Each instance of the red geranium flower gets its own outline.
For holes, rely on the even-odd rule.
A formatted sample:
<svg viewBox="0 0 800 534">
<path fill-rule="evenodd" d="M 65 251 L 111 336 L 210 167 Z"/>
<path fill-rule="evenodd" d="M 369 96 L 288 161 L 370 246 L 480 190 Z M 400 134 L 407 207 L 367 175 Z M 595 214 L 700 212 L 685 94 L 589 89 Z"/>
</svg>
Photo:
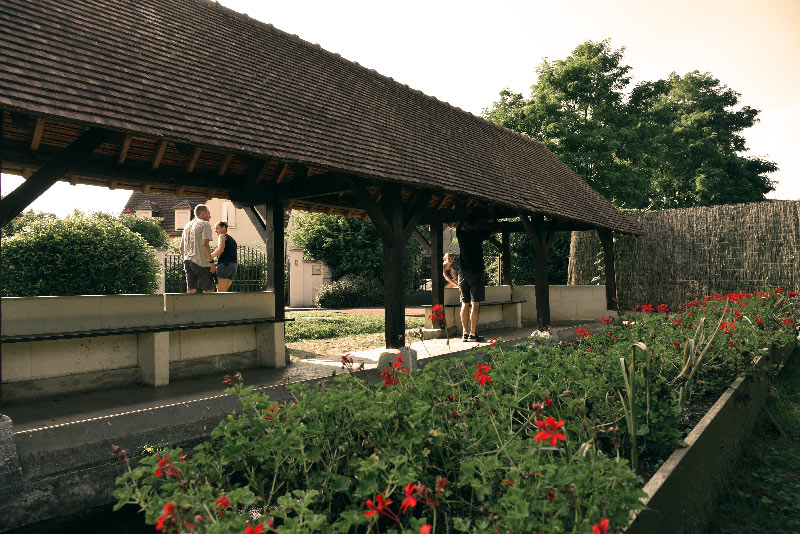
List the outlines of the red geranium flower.
<svg viewBox="0 0 800 534">
<path fill-rule="evenodd" d="M 395 521 L 399 521 L 399 517 L 387 507 L 392 503 L 392 499 L 385 499 L 382 492 L 376 495 L 376 500 L 375 504 L 371 499 L 366 499 L 366 506 L 371 510 L 365 513 L 366 518 L 376 514 L 386 516 Z"/>
<path fill-rule="evenodd" d="M 228 498 L 223 494 L 216 502 L 215 500 L 215 505 L 217 509 L 220 516 L 224 516 L 224 510 L 232 505 Z"/>
<path fill-rule="evenodd" d="M 406 513 L 407 509 L 415 507 L 417 504 L 417 499 L 413 495 L 418 484 L 412 484 L 410 483 L 405 486 L 405 495 L 404 499 L 401 504 L 401 509 L 402 513 Z"/>
<path fill-rule="evenodd" d="M 543 421 L 539 420 L 535 421 L 536 426 L 541 429 L 534 437 L 534 439 L 540 442 L 544 442 L 550 439 L 551 446 L 555 446 L 558 440 L 566 441 L 566 436 L 562 433 L 558 431 L 564 424 L 564 420 L 559 420 L 557 423 L 554 417 L 550 416 Z"/>
<path fill-rule="evenodd" d="M 652 304 L 642 305 L 641 310 L 642 312 L 649 313 L 654 312 L 654 308 Z"/>
<path fill-rule="evenodd" d="M 609 520 L 602 517 L 600 523 L 593 525 L 593 534 L 608 534 Z"/>
<path fill-rule="evenodd" d="M 547 407 L 552 407 L 553 403 L 553 402 L 549 396 L 546 396 L 544 402 Z"/>
<path fill-rule="evenodd" d="M 483 364 L 477 364 L 476 367 L 477 371 L 474 373 L 473 377 L 479 384 L 483 386 L 487 383 L 491 383 L 493 381 L 487 372 L 491 370 L 491 366 Z"/>
<path fill-rule="evenodd" d="M 678 349 L 680 346 L 678 342 L 676 341 L 674 341 L 674 348 Z"/>
<path fill-rule="evenodd" d="M 662 304 L 657 307 L 658 312 L 668 312 L 668 307 L 666 304 Z"/>
<path fill-rule="evenodd" d="M 437 497 L 441 496 L 441 492 L 443 488 L 449 486 L 449 482 L 445 479 L 441 477 L 437 479 Z"/>
<path fill-rule="evenodd" d="M 263 524 L 259 524 L 254 529 L 251 525 L 247 525 L 245 530 L 245 534 L 260 534 L 262 533 L 264 529 L 264 525 Z"/>
<path fill-rule="evenodd" d="M 433 322 L 444 320 L 443 310 L 443 306 L 440 304 L 436 304 L 431 307 L 431 313 L 427 318 Z"/>
<path fill-rule="evenodd" d="M 164 523 L 169 520 L 174 516 L 175 503 L 171 501 L 166 503 L 163 509 L 163 512 L 158 521 L 155 527 L 159 531 L 163 530 Z"/>
<path fill-rule="evenodd" d="M 491 339 L 490 342 L 490 348 L 494 348 L 495 344 L 497 343 L 498 339 L 496 336 L 495 338 Z"/>
<path fill-rule="evenodd" d="M 584 338 L 588 338 L 591 336 L 591 332 L 584 328 L 580 328 L 575 330 L 575 336 L 579 338 L 583 337 Z"/>
<path fill-rule="evenodd" d="M 168 476 L 174 476 L 178 478 L 181 476 L 179 472 L 173 465 L 169 457 L 165 456 L 158 461 L 157 467 L 154 471 L 154 475 L 158 478 L 162 477 L 165 473 Z"/>
<path fill-rule="evenodd" d="M 431 525 L 426 524 L 420 527 L 420 534 L 430 534 L 431 530 Z"/>
</svg>

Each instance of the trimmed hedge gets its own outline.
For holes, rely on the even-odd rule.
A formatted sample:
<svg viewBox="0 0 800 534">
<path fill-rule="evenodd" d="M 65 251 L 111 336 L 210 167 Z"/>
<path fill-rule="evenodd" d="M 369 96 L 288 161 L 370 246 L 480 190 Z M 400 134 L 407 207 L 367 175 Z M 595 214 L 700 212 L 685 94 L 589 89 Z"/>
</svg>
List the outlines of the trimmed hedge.
<svg viewBox="0 0 800 534">
<path fill-rule="evenodd" d="M 340 279 L 329 283 L 322 286 L 315 297 L 315 305 L 322 308 L 335 309 L 366 306 L 377 306 L 383 304 L 383 286 L 377 281 L 362 275 L 346 275 Z"/>
<path fill-rule="evenodd" d="M 2 238 L 2 296 L 70 295 L 91 294 L 155 293 L 158 287 L 159 264 L 146 240 L 113 217 L 75 213 L 66 220 L 46 218 L 30 222 L 11 236 Z"/>
</svg>

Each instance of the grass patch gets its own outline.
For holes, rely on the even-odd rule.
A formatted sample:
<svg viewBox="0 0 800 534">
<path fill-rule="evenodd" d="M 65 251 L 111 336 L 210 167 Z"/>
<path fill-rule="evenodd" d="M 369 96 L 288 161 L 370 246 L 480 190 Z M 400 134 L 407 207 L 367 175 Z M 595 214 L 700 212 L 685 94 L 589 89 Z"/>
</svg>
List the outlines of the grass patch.
<svg viewBox="0 0 800 534">
<path fill-rule="evenodd" d="M 292 312 L 286 315 L 296 320 L 286 323 L 285 337 L 287 344 L 303 340 L 313 340 L 337 338 L 380 333 L 384 332 L 384 316 L 380 314 L 353 314 L 330 312 Z M 422 327 L 424 322 L 423 317 L 410 317 L 405 318 L 406 329 L 410 329 Z"/>
<path fill-rule="evenodd" d="M 737 465 L 736 474 L 730 484 L 728 493 L 722 496 L 714 517 L 719 519 L 708 529 L 707 534 L 730 534 L 743 532 L 800 533 L 800 507 L 797 500 L 800 495 L 800 357 L 794 355 L 773 384 L 778 396 L 768 402 L 768 408 L 784 431 L 781 437 L 764 415 L 755 426 L 752 434 L 744 444 L 743 452 Z"/>
</svg>

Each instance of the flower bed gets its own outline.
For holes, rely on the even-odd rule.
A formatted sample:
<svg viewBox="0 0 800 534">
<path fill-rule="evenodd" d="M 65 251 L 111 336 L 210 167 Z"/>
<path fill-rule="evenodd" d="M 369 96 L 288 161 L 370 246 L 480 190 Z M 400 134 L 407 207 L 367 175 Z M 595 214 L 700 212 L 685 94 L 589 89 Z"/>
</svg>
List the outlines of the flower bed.
<svg viewBox="0 0 800 534">
<path fill-rule="evenodd" d="M 231 380 L 227 391 L 240 397 L 243 409 L 222 422 L 208 441 L 186 453 L 179 449 L 164 450 L 147 457 L 118 480 L 119 507 L 132 501 L 144 509 L 147 520 L 164 532 L 187 530 L 207 532 L 571 532 L 617 532 L 626 527 L 631 511 L 640 508 L 642 474 L 652 472 L 674 449 L 690 424 L 686 417 L 693 400 L 717 396 L 750 365 L 757 350 L 771 342 L 783 345 L 794 339 L 797 316 L 796 294 L 777 291 L 772 293 L 736 294 L 692 301 L 680 315 L 647 306 L 621 327 L 605 318 L 601 331 L 579 331 L 575 344 L 554 346 L 531 343 L 509 350 L 479 349 L 469 358 L 431 361 L 421 372 L 407 372 L 400 362 L 384 372 L 382 385 L 372 389 L 355 374 L 339 378 L 329 388 L 295 388 L 296 403 L 279 405 Z"/>
</svg>

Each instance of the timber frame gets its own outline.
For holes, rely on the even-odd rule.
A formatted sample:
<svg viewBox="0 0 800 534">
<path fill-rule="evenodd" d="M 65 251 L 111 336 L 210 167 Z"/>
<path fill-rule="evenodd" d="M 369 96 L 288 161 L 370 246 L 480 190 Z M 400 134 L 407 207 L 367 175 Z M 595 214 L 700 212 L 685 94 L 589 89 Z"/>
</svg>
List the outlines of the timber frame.
<svg viewBox="0 0 800 534">
<path fill-rule="evenodd" d="M 464 221 L 468 213 L 489 225 L 499 220 L 500 239 L 493 241 L 503 253 L 503 283 L 510 283 L 510 232 L 523 232 L 530 237 L 536 256 L 541 328 L 549 323 L 545 293 L 547 253 L 554 231 L 599 230 L 607 251 L 611 232 L 640 233 L 636 226 L 541 143 L 463 111 L 276 28 L 206 0 L 144 0 L 118 3 L 109 11 L 106 0 L 2 0 L 0 8 L 0 112 L 0 158 L 3 172 L 22 175 L 28 180 L 0 203 L 0 217 L 4 226 L 57 180 L 153 193 L 228 199 L 247 210 L 267 240 L 270 261 L 268 285 L 276 291 L 276 308 L 283 311 L 283 215 L 290 209 L 372 219 L 383 241 L 387 347 L 404 345 L 401 247 L 420 225 L 431 226 L 433 304 L 441 303 L 441 227 Z"/>
</svg>

